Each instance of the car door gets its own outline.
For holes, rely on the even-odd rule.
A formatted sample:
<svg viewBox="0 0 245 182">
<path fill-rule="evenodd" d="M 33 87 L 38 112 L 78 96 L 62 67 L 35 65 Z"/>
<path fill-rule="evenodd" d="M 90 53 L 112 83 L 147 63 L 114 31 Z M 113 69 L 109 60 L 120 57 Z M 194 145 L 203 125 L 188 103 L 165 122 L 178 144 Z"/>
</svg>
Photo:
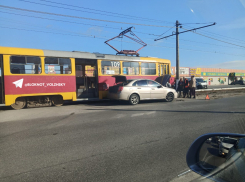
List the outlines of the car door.
<svg viewBox="0 0 245 182">
<path fill-rule="evenodd" d="M 151 96 L 151 89 L 148 85 L 147 80 L 139 80 L 137 81 L 132 85 L 137 87 L 136 88 L 136 89 L 140 96 L 141 101 L 142 100 L 146 99 L 150 99 L 151 98 L 150 94 Z"/>
<path fill-rule="evenodd" d="M 161 99 L 166 98 L 167 91 L 166 87 L 165 87 L 154 81 L 150 80 L 148 80 L 148 86 L 150 87 L 151 95 L 151 99 Z"/>
</svg>

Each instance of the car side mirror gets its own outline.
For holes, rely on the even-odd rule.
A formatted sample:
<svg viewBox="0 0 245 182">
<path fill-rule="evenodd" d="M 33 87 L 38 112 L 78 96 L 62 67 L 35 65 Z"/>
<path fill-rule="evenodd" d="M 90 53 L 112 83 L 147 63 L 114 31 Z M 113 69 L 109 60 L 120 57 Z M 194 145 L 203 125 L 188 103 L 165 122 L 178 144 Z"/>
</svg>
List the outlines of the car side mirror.
<svg viewBox="0 0 245 182">
<path fill-rule="evenodd" d="M 158 88 L 164 88 L 160 85 L 158 86 L 156 87 Z"/>
<path fill-rule="evenodd" d="M 245 135 L 240 134 L 220 133 L 212 133 L 206 134 L 201 136 L 194 141 L 188 150 L 186 158 L 187 164 L 191 170 L 205 177 L 215 181 L 220 181 L 224 182 L 233 181 L 244 181 L 245 177 L 243 173 L 245 164 L 245 160 L 244 156 L 245 152 Z"/>
</svg>

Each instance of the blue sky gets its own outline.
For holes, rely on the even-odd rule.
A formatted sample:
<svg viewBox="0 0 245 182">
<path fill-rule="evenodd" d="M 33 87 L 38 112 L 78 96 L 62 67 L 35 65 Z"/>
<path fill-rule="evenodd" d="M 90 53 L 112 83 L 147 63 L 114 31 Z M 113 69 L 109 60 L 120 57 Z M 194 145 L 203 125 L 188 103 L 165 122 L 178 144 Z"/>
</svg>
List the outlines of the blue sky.
<svg viewBox="0 0 245 182">
<path fill-rule="evenodd" d="M 180 66 L 193 67 L 211 67 L 224 68 L 245 69 L 245 0 L 155 0 L 149 1 L 144 0 L 138 1 L 126 0 L 122 1 L 102 0 L 104 1 L 94 0 L 87 1 L 79 0 L 5 0 L 0 1 L 0 20 L 1 41 L 0 46 L 32 48 L 71 51 L 99 52 L 109 54 L 117 53 L 103 42 L 117 35 L 123 30 L 129 27 L 134 26 L 133 32 L 144 41 L 149 44 L 139 52 L 141 56 L 149 56 L 170 59 L 173 67 L 175 64 L 175 36 L 158 41 L 154 41 L 159 35 L 166 36 L 172 34 L 175 30 L 174 26 L 177 19 L 181 23 L 183 28 L 181 31 L 195 27 L 205 26 L 216 21 L 217 25 L 195 31 L 196 33 L 190 32 L 179 35 L 180 53 Z M 110 43 L 118 49 L 137 49 L 141 47 L 125 37 L 122 39 L 116 39 Z M 56 16 L 49 14 L 36 13 L 28 11 L 23 11 L 23 9 L 39 11 L 63 15 L 61 16 Z M 120 22 L 122 23 L 114 23 L 108 21 Z M 96 19 L 102 21 L 95 21 L 91 19 Z M 11 8 L 20 8 L 19 10 Z M 11 7 L 7 8 L 2 6 Z"/>
</svg>

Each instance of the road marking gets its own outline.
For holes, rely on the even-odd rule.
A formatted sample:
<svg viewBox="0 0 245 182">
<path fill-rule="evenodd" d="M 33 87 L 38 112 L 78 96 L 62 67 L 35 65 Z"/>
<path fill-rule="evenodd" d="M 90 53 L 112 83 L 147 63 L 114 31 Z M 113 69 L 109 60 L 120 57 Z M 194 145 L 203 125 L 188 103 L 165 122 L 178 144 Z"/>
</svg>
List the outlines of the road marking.
<svg viewBox="0 0 245 182">
<path fill-rule="evenodd" d="M 125 117 L 125 114 L 118 114 L 114 117 L 112 118 L 117 118 L 117 119 Z"/>
<path fill-rule="evenodd" d="M 186 174 L 187 172 L 188 174 L 191 170 L 190 169 L 178 175 L 178 177 L 179 177 Z"/>
<path fill-rule="evenodd" d="M 151 114 L 155 114 L 157 112 L 155 111 L 150 111 L 152 112 L 148 112 L 144 114 L 150 115 Z"/>
<path fill-rule="evenodd" d="M 133 114 L 130 116 L 133 117 L 142 116 L 146 114 L 147 115 L 155 114 L 157 112 L 155 111 L 152 111 L 150 112 L 141 113 Z"/>
<path fill-rule="evenodd" d="M 139 113 L 135 114 L 132 114 L 131 117 L 141 116 L 145 114 L 143 113 Z"/>
</svg>

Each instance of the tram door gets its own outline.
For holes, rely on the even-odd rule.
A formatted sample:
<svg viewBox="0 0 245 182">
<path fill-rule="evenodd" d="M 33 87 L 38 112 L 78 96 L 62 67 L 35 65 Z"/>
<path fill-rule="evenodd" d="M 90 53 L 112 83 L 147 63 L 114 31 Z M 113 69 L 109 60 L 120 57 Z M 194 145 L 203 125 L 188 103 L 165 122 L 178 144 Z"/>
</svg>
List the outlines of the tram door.
<svg viewBox="0 0 245 182">
<path fill-rule="evenodd" d="M 98 98 L 99 94 L 98 93 L 98 77 L 97 64 L 97 60 L 89 59 L 75 59 L 76 73 L 76 86 L 77 96 L 78 100 L 80 97 L 81 99 L 86 98 Z"/>
<path fill-rule="evenodd" d="M 0 55 L 0 104 L 4 104 L 4 81 L 3 66 L 3 55 Z"/>
<path fill-rule="evenodd" d="M 159 76 L 163 76 L 163 75 L 167 74 L 167 64 L 159 64 Z"/>
</svg>

